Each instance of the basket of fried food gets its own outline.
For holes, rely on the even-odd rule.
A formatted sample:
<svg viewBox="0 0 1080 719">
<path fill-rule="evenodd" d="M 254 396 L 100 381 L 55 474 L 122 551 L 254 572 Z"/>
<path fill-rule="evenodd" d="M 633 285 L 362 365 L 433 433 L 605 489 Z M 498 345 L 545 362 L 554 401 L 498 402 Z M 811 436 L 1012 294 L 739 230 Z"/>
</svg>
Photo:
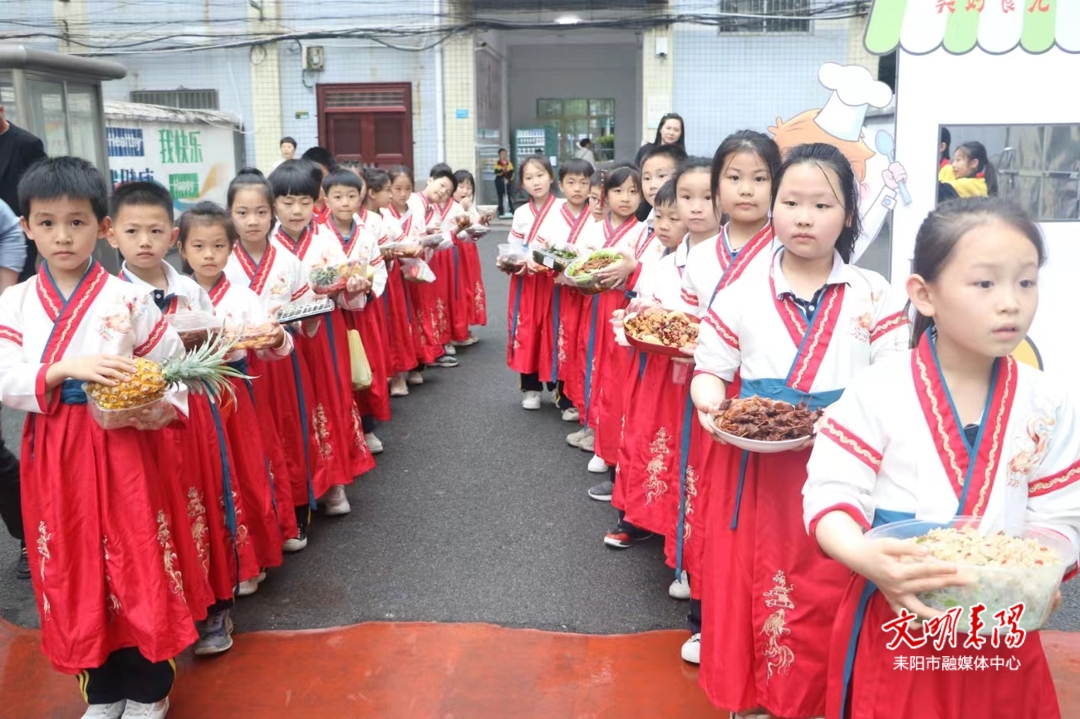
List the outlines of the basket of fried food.
<svg viewBox="0 0 1080 719">
<path fill-rule="evenodd" d="M 595 276 L 596 272 L 620 261 L 623 257 L 619 252 L 611 250 L 597 250 L 584 257 L 580 257 L 569 265 L 563 274 L 581 293 L 589 295 L 595 295 L 611 289 Z"/>
<path fill-rule="evenodd" d="M 256 325 L 233 327 L 226 327 L 223 332 L 223 338 L 231 344 L 233 349 L 244 350 L 257 350 L 270 348 L 276 346 L 282 340 L 279 331 L 279 325 L 275 322 L 270 322 L 260 325 Z"/>
<path fill-rule="evenodd" d="M 534 262 L 557 273 L 562 273 L 578 256 L 576 250 L 569 247 L 562 248 L 540 249 L 539 248 L 532 250 L 532 258 Z"/>
<path fill-rule="evenodd" d="M 821 416 L 821 410 L 812 410 L 804 404 L 795 405 L 785 402 L 756 396 L 737 399 L 728 399 L 721 403 L 718 413 L 710 415 L 709 420 L 712 427 L 728 444 L 747 451 L 761 453 L 777 453 L 802 448 L 813 435 L 816 423 Z"/>
<path fill-rule="evenodd" d="M 355 260 L 349 260 L 339 264 L 313 268 L 309 275 L 309 284 L 313 292 L 317 294 L 329 294 L 346 289 L 349 280 L 354 277 L 367 277 L 368 263 Z"/>
<path fill-rule="evenodd" d="M 380 247 L 380 251 L 385 259 L 392 259 L 414 257 L 423 257 L 425 250 L 423 245 L 418 242 L 392 242 L 384 244 Z"/>
<path fill-rule="evenodd" d="M 685 357 L 681 349 L 695 346 L 697 342 L 700 319 L 682 312 L 671 311 L 656 307 L 650 307 L 639 313 L 632 313 L 625 316 L 623 325 L 627 342 L 634 348 L 643 352 L 674 357 Z"/>
</svg>

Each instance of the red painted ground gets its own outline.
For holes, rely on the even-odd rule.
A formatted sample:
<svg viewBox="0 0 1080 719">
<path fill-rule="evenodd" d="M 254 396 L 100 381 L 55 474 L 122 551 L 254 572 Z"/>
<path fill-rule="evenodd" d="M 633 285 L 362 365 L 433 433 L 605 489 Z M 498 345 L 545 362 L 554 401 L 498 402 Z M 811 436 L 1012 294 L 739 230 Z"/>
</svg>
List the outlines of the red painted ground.
<svg viewBox="0 0 1080 719">
<path fill-rule="evenodd" d="M 697 672 L 679 659 L 678 652 L 686 633 L 673 631 L 617 636 L 592 636 L 502 628 L 485 624 L 371 623 L 342 628 L 296 632 L 271 632 L 237 635 L 234 648 L 225 656 L 205 662 L 182 658 L 169 719 L 347 717 L 462 719 L 499 716 L 590 719 L 630 717 L 727 717 L 710 706 L 697 686 Z M 0 718 L 75 719 L 84 710 L 74 678 L 52 672 L 40 651 L 38 633 L 0 622 Z M 1080 717 L 1080 633 L 1045 632 L 1043 638 L 1054 675 L 1063 717 Z"/>
</svg>

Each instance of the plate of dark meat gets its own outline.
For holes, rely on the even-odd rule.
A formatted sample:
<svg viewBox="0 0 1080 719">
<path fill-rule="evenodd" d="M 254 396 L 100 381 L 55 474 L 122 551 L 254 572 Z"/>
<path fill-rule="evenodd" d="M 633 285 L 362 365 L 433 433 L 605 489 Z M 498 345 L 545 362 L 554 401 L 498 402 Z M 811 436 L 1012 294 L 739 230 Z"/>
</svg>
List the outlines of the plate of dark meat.
<svg viewBox="0 0 1080 719">
<path fill-rule="evenodd" d="M 794 405 L 789 403 L 755 396 L 737 399 L 727 399 L 720 405 L 719 413 L 710 415 L 709 420 L 712 427 L 728 444 L 748 451 L 760 453 L 777 453 L 800 448 L 814 433 L 815 424 L 822 414 L 821 410 L 812 410 L 804 404 Z"/>
</svg>

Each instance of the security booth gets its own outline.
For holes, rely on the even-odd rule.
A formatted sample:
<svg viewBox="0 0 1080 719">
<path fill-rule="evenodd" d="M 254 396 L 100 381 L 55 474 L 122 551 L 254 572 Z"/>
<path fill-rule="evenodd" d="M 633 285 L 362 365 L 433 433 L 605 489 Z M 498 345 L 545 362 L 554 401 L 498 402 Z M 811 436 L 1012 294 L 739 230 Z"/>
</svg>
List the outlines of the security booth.
<svg viewBox="0 0 1080 719">
<path fill-rule="evenodd" d="M 74 56 L 12 43 L 0 43 L 0 105 L 4 106 L 7 119 L 43 140 L 46 152 L 49 156 L 72 155 L 91 160 L 108 178 L 109 174 L 101 85 L 103 81 L 124 78 L 128 71 L 121 65 L 108 61 Z M 95 254 L 111 272 L 119 268 L 115 252 L 102 240 Z"/>
<path fill-rule="evenodd" d="M 74 155 L 90 160 L 104 172 L 108 173 L 101 86 L 102 81 L 125 78 L 127 71 L 122 65 L 109 61 L 79 57 L 17 44 L 0 43 L 0 104 L 4 105 L 8 120 L 42 138 L 48 155 Z"/>
</svg>

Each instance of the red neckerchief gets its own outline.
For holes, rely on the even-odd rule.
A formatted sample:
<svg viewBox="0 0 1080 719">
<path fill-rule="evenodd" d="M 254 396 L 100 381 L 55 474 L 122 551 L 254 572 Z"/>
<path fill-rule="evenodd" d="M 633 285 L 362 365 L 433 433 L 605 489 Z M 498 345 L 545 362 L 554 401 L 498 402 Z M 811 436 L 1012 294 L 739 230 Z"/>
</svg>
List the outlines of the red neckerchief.
<svg viewBox="0 0 1080 719">
<path fill-rule="evenodd" d="M 617 229 L 612 227 L 610 215 L 605 216 L 603 229 L 605 240 L 603 247 L 610 248 L 616 245 L 632 229 L 640 223 L 636 217 L 632 215 L 625 220 Z"/>
<path fill-rule="evenodd" d="M 294 242 L 291 238 L 280 225 L 277 229 L 276 238 L 284 247 L 299 258 L 303 259 L 310 246 L 312 237 L 314 233 L 310 223 L 302 232 L 300 238 Z"/>
<path fill-rule="evenodd" d="M 550 210 L 554 206 L 555 200 L 554 194 L 549 194 L 543 205 L 538 210 L 535 204 L 534 198 L 530 198 L 528 206 L 534 217 L 533 222 L 526 240 L 526 244 L 531 244 L 537 236 L 539 230 Z"/>
</svg>

